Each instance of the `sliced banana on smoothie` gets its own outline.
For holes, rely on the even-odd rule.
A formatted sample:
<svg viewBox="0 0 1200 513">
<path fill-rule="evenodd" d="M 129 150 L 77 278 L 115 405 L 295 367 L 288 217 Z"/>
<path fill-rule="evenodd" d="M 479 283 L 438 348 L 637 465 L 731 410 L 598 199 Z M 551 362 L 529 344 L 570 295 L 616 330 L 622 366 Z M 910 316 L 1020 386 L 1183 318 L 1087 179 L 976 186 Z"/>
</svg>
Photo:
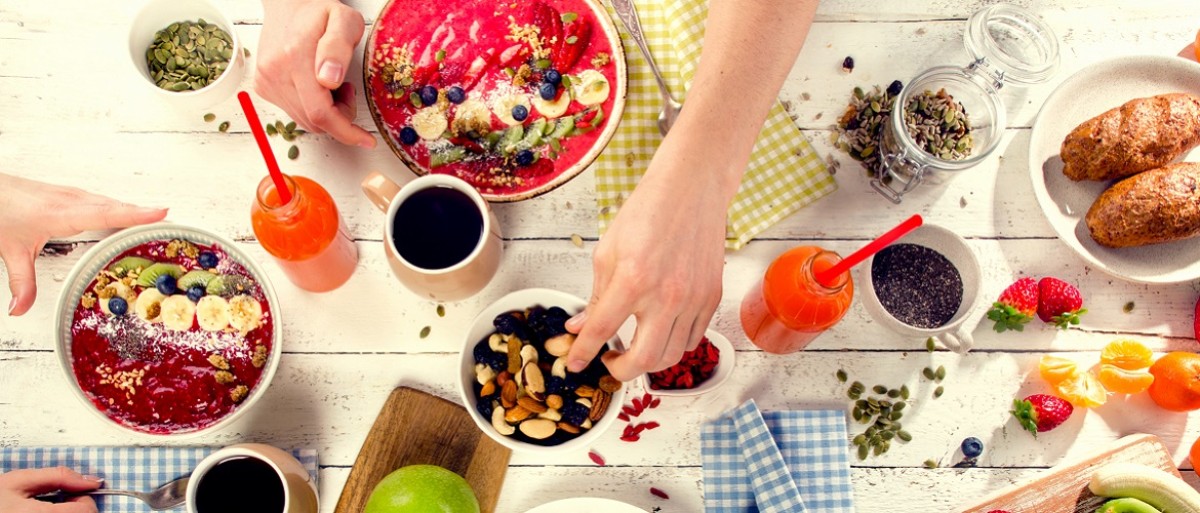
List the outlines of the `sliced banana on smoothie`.
<svg viewBox="0 0 1200 513">
<path fill-rule="evenodd" d="M 100 307 L 103 312 L 108 315 L 114 315 L 109 306 L 109 300 L 114 297 L 120 297 L 125 300 L 130 306 L 136 301 L 137 295 L 130 287 L 121 282 L 112 282 L 105 286 L 105 291 L 102 295 L 104 298 L 98 301 Z"/>
<path fill-rule="evenodd" d="M 196 316 L 199 326 L 203 329 L 210 332 L 215 332 L 223 330 L 229 326 L 231 316 L 229 303 L 223 298 L 219 296 L 203 296 L 196 305 Z"/>
<path fill-rule="evenodd" d="M 530 104 L 528 97 L 522 94 L 510 94 L 498 98 L 492 102 L 492 112 L 505 124 L 511 126 L 519 125 L 523 123 L 524 119 L 519 121 L 514 118 L 513 113 L 514 108 L 522 105 L 527 113 L 531 105 Z"/>
<path fill-rule="evenodd" d="M 261 304 L 253 298 L 245 294 L 235 296 L 229 300 L 230 324 L 233 328 L 243 333 L 251 331 L 255 329 L 260 325 L 263 313 Z"/>
<path fill-rule="evenodd" d="M 590 106 L 602 103 L 608 99 L 611 89 L 607 79 L 600 71 L 589 69 L 581 72 L 572 81 L 572 87 L 576 101 L 585 106 Z"/>
<path fill-rule="evenodd" d="M 440 139 L 449 126 L 446 114 L 443 109 L 436 105 L 422 108 L 411 117 L 412 126 L 421 138 L 427 140 L 435 140 Z"/>
<path fill-rule="evenodd" d="M 572 96 L 570 89 L 563 89 L 555 100 L 545 100 L 539 96 L 535 96 L 532 101 L 533 105 L 541 115 L 546 118 L 553 119 L 558 118 L 565 114 L 571 104 Z"/>
<path fill-rule="evenodd" d="M 133 304 L 135 314 L 142 320 L 152 323 L 157 323 L 161 322 L 161 303 L 166 297 L 155 288 L 147 288 L 140 293 Z"/>
<path fill-rule="evenodd" d="M 195 304 L 184 295 L 173 295 L 163 299 L 160 305 L 162 322 L 165 327 L 172 330 L 181 331 L 186 331 L 192 328 L 196 309 Z"/>
</svg>

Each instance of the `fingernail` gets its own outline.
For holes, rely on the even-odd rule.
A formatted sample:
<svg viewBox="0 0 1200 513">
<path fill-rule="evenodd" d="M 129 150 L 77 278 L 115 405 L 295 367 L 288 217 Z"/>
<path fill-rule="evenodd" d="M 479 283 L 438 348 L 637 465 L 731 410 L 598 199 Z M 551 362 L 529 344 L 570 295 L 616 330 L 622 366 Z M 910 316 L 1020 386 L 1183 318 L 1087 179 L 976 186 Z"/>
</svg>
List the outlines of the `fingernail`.
<svg viewBox="0 0 1200 513">
<path fill-rule="evenodd" d="M 366 149 L 373 149 L 376 145 L 376 141 L 372 138 L 368 138 L 359 143 L 359 146 Z"/>
<path fill-rule="evenodd" d="M 586 310 L 568 319 L 566 324 L 572 327 L 577 327 L 585 322 L 589 313 Z"/>
<path fill-rule="evenodd" d="M 18 299 L 14 296 L 10 301 L 10 305 L 8 309 L 8 315 L 12 317 L 12 313 L 15 309 L 17 301 L 15 300 Z"/>
<path fill-rule="evenodd" d="M 102 483 L 105 481 L 104 478 L 96 476 L 90 475 L 82 475 L 82 478 L 85 480 L 94 482 L 98 483 Z"/>
<path fill-rule="evenodd" d="M 330 61 L 325 61 L 320 68 L 318 75 L 322 81 L 333 84 L 341 84 L 343 80 L 344 70 L 340 64 Z"/>
<path fill-rule="evenodd" d="M 581 360 L 576 359 L 569 362 L 568 369 L 572 372 L 580 372 L 584 370 L 587 366 L 588 362 Z"/>
</svg>

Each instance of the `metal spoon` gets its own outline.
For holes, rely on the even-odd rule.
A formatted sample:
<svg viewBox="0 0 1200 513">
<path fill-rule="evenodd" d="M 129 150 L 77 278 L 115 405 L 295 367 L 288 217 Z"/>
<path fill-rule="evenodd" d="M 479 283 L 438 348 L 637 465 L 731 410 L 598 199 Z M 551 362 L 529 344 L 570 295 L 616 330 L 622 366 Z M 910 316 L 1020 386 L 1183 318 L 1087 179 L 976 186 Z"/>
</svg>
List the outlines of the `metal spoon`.
<svg viewBox="0 0 1200 513">
<path fill-rule="evenodd" d="M 665 135 L 676 120 L 682 107 L 681 103 L 677 101 L 670 91 L 661 72 L 657 66 L 648 47 L 633 0 L 612 0 L 615 11 L 624 24 L 638 46 L 649 65 L 659 87 L 663 103 L 657 122 L 661 134 Z"/>
<path fill-rule="evenodd" d="M 153 510 L 160 510 L 171 509 L 184 503 L 186 499 L 186 492 L 189 480 L 189 476 L 184 476 L 161 486 L 149 492 L 137 492 L 120 490 L 100 489 L 78 493 L 73 493 L 60 491 L 36 496 L 38 500 L 55 503 L 60 503 L 70 498 L 85 495 L 113 495 L 133 497 L 145 502 Z"/>
</svg>

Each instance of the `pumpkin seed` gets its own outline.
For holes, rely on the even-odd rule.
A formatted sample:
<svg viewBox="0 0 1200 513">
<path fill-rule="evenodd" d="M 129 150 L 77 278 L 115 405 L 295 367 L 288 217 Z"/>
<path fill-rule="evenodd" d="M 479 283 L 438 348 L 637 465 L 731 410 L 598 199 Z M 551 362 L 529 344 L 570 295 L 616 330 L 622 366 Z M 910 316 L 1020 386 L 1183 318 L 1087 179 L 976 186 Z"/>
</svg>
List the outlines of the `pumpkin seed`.
<svg viewBox="0 0 1200 513">
<path fill-rule="evenodd" d="M 893 439 L 895 435 L 894 432 L 890 431 L 883 431 L 885 432 L 881 433 L 881 437 L 885 440 L 889 440 Z"/>
<path fill-rule="evenodd" d="M 893 408 L 893 411 L 898 413 L 902 411 L 906 408 L 907 404 L 906 402 L 900 402 L 896 404 L 895 404 Z"/>
<path fill-rule="evenodd" d="M 893 411 L 890 415 L 890 417 L 889 417 L 892 421 L 896 421 L 900 420 L 903 416 L 903 413 L 900 411 Z"/>
<path fill-rule="evenodd" d="M 901 398 L 905 400 L 909 399 L 910 395 L 910 391 L 906 385 L 905 385 L 901 387 L 900 392 Z"/>
<path fill-rule="evenodd" d="M 946 376 L 946 370 L 943 366 L 939 366 L 935 373 L 937 381 L 943 381 Z"/>
<path fill-rule="evenodd" d="M 940 386 L 935 389 L 933 396 L 935 398 L 940 398 L 944 393 L 944 387 Z"/>
<path fill-rule="evenodd" d="M 439 317 L 444 317 L 445 315 L 445 309 L 444 305 L 439 304 L 438 306 L 437 304 L 436 312 Z"/>
<path fill-rule="evenodd" d="M 421 339 L 427 338 L 430 335 L 431 331 L 431 327 L 429 326 L 425 326 L 421 330 L 419 335 Z"/>
<path fill-rule="evenodd" d="M 215 120 L 215 114 L 211 113 L 206 113 L 203 117 L 204 121 L 207 122 L 211 122 Z"/>
<path fill-rule="evenodd" d="M 936 345 L 934 340 L 932 337 L 928 338 L 926 342 L 926 346 L 927 352 L 928 352 L 932 353 L 936 351 Z"/>
<path fill-rule="evenodd" d="M 927 379 L 934 380 L 936 376 L 935 372 L 933 369 L 926 367 L 922 372 L 923 376 Z"/>
<path fill-rule="evenodd" d="M 1123 309 L 1124 313 L 1130 313 L 1134 310 L 1135 304 L 1133 301 L 1129 301 L 1124 305 Z"/>
<path fill-rule="evenodd" d="M 924 463 L 925 468 L 930 469 L 934 469 L 938 468 L 938 464 L 935 460 L 931 459 L 927 459 Z"/>
<path fill-rule="evenodd" d="M 869 453 L 870 448 L 866 445 L 861 445 L 858 449 L 858 458 L 860 461 L 866 459 Z"/>
<path fill-rule="evenodd" d="M 850 399 L 854 400 L 858 400 L 861 396 L 861 394 L 857 392 L 853 389 L 851 389 L 847 391 L 847 395 Z"/>
<path fill-rule="evenodd" d="M 896 389 L 892 389 L 887 392 L 887 396 L 890 398 L 894 399 L 899 397 L 900 395 L 900 391 Z"/>
<path fill-rule="evenodd" d="M 218 127 L 218 130 L 223 133 L 228 131 L 230 127 L 230 122 L 226 121 L 222 121 Z"/>
<path fill-rule="evenodd" d="M 853 443 L 854 445 L 858 446 L 862 445 L 866 443 L 866 437 L 864 434 L 860 434 L 855 437 L 854 436 Z"/>
<path fill-rule="evenodd" d="M 881 385 L 877 385 L 872 388 L 873 392 L 877 394 L 886 394 L 888 390 L 888 388 Z"/>
<path fill-rule="evenodd" d="M 860 393 L 864 392 L 866 390 L 865 385 L 860 382 L 856 381 L 857 382 L 852 383 L 850 388 Z"/>
<path fill-rule="evenodd" d="M 278 134 L 278 132 L 273 124 L 269 123 L 265 125 L 265 132 L 266 132 L 268 136 L 274 136 Z"/>
<path fill-rule="evenodd" d="M 158 87 L 172 91 L 200 90 L 218 79 L 227 68 L 231 55 L 232 39 L 227 32 L 218 26 L 206 24 L 202 26 L 198 22 L 184 21 L 171 24 L 156 33 L 145 54 L 148 72 Z M 170 73 L 173 80 L 160 80 Z M 183 76 L 173 73 L 183 71 Z"/>
<path fill-rule="evenodd" d="M 903 441 L 908 442 L 912 440 L 912 436 L 909 432 L 902 430 L 898 430 L 896 437 Z"/>
<path fill-rule="evenodd" d="M 848 378 L 847 372 L 841 369 L 840 369 L 836 372 L 836 376 L 840 383 L 841 382 L 846 382 Z"/>
<path fill-rule="evenodd" d="M 291 160 L 296 160 L 299 155 L 299 150 L 297 146 L 293 145 L 288 149 L 287 157 Z"/>
</svg>

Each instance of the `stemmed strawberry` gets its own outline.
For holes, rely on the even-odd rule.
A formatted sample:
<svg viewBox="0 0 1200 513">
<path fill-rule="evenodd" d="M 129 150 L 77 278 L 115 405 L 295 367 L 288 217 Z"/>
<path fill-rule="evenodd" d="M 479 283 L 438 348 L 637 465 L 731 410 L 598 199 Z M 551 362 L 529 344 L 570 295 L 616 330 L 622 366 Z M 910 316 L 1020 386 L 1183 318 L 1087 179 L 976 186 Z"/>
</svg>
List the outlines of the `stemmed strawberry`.
<svg viewBox="0 0 1200 513">
<path fill-rule="evenodd" d="M 1044 394 L 1033 394 L 1022 400 L 1014 400 L 1012 415 L 1017 418 L 1022 427 L 1033 434 L 1035 438 L 1039 432 L 1045 432 L 1054 429 L 1068 420 L 1075 408 L 1068 402 L 1055 396 Z"/>
<path fill-rule="evenodd" d="M 1038 284 L 1033 278 L 1025 277 L 1016 281 L 1004 290 L 987 314 L 987 318 L 995 322 L 994 327 L 995 331 L 1002 333 L 1008 330 L 1023 331 L 1025 324 L 1031 321 L 1034 313 L 1038 311 L 1039 301 L 1039 289 Z"/>
<path fill-rule="evenodd" d="M 590 41 L 592 29 L 589 19 L 577 16 L 563 25 L 563 38 L 559 40 L 552 58 L 554 68 L 564 72 L 572 68 L 582 55 Z"/>
<path fill-rule="evenodd" d="M 1072 325 L 1078 325 L 1080 321 L 1079 315 L 1086 313 L 1086 309 L 1082 308 L 1083 302 L 1080 292 L 1077 288 L 1059 279 L 1051 277 L 1045 277 L 1038 282 L 1039 302 L 1037 312 L 1039 317 L 1043 322 L 1051 323 L 1064 330 L 1068 329 Z"/>
</svg>

